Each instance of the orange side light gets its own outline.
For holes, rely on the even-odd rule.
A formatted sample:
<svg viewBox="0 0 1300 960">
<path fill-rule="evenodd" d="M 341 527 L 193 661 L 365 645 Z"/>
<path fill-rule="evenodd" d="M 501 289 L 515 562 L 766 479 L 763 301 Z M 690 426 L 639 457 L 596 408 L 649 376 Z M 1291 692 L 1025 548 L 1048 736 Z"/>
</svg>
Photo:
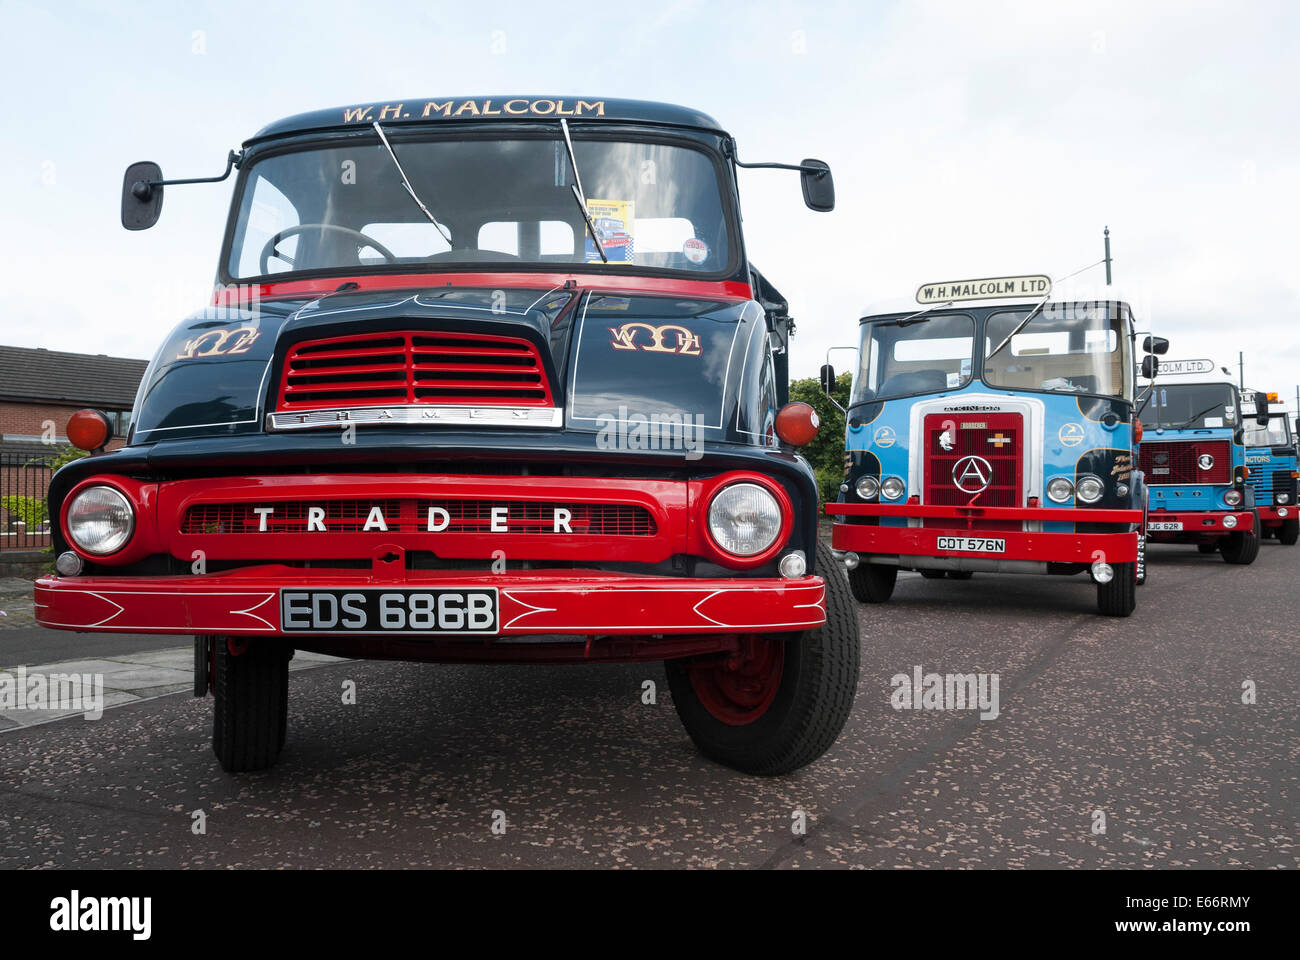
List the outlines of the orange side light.
<svg viewBox="0 0 1300 960">
<path fill-rule="evenodd" d="M 1140 419 L 1135 421 L 1134 428 L 1134 442 L 1141 442 L 1144 432 L 1144 427 L 1142 422 Z"/>
<path fill-rule="evenodd" d="M 804 402 L 797 401 L 785 404 L 778 412 L 775 419 L 775 430 L 777 435 L 783 442 L 793 446 L 802 446 L 812 441 L 817 435 L 820 425 L 819 417 L 812 406 Z"/>
<path fill-rule="evenodd" d="M 100 411 L 92 409 L 82 409 L 72 414 L 65 429 L 69 442 L 76 448 L 90 452 L 102 449 L 113 438 L 113 429 L 106 416 Z"/>
</svg>

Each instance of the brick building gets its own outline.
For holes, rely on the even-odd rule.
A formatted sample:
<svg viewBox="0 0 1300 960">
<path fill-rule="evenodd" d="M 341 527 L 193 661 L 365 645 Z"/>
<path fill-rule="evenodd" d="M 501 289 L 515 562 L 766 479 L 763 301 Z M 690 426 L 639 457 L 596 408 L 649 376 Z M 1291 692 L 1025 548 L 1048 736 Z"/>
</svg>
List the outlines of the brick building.
<svg viewBox="0 0 1300 960">
<path fill-rule="evenodd" d="M 9 459 L 18 455 L 41 456 L 50 451 L 49 430 L 53 431 L 56 446 L 66 443 L 66 426 L 69 416 L 78 409 L 91 407 L 105 411 L 114 422 L 115 438 L 108 449 L 121 446 L 130 420 L 130 413 L 137 389 L 147 366 L 145 360 L 61 352 L 38 348 L 0 346 L 0 455 Z"/>
</svg>

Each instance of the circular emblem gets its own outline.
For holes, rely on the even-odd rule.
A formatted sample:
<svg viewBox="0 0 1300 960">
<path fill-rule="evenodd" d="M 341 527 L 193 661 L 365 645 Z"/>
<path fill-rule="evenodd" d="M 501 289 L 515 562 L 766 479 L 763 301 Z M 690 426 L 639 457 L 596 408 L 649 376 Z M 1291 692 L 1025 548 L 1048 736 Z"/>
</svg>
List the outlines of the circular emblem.
<svg viewBox="0 0 1300 960">
<path fill-rule="evenodd" d="M 1170 458 L 1169 453 L 1165 451 L 1160 451 L 1155 454 L 1153 458 L 1154 462 L 1158 465 L 1164 465 L 1168 463 Z"/>
<path fill-rule="evenodd" d="M 708 256 L 708 249 L 707 245 L 703 240 L 696 238 L 691 238 L 686 240 L 683 246 L 683 254 L 688 261 L 693 264 L 699 264 L 704 262 Z"/>
<path fill-rule="evenodd" d="M 1062 426 L 1058 432 L 1058 436 L 1062 444 L 1069 447 L 1074 447 L 1079 445 L 1084 440 L 1085 434 L 1083 426 L 1077 422 L 1067 422 Z"/>
<path fill-rule="evenodd" d="M 1215 462 L 1213 456 L 1209 454 L 1201 454 L 1198 458 L 1198 465 L 1201 470 L 1209 470 L 1213 467 Z"/>
<path fill-rule="evenodd" d="M 988 487 L 992 478 L 992 467 L 989 461 L 978 456 L 968 455 L 958 460 L 954 465 L 952 473 L 954 485 L 963 492 L 973 494 L 980 493 Z"/>
<path fill-rule="evenodd" d="M 876 431 L 874 435 L 874 444 L 879 447 L 884 448 L 892 447 L 896 442 L 896 434 L 892 427 L 885 426 Z"/>
</svg>

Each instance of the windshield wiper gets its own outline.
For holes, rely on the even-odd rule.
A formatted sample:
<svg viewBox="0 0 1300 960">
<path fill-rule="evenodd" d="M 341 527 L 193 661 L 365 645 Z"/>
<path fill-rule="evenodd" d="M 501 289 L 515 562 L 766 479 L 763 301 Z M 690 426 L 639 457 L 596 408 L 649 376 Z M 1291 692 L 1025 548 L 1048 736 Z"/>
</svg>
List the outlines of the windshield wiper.
<svg viewBox="0 0 1300 960">
<path fill-rule="evenodd" d="M 996 348 L 986 355 L 985 360 L 986 361 L 991 359 L 1007 346 L 1011 339 L 1027 326 L 1042 309 L 1045 305 L 1048 297 L 1044 297 L 1008 335 L 1000 342 Z"/>
<path fill-rule="evenodd" d="M 1215 409 L 1219 406 L 1218 401 L 1205 409 L 1190 417 L 1181 423 L 1175 426 L 1168 426 L 1167 429 L 1182 429 L 1190 425 L 1204 415 Z"/>
<path fill-rule="evenodd" d="M 580 174 L 577 166 L 576 159 L 566 119 L 560 118 L 560 124 L 567 150 L 571 168 L 576 182 L 571 186 L 572 194 L 582 214 L 597 251 L 600 255 L 602 262 L 609 262 L 587 206 L 587 202 L 581 184 Z"/>
<path fill-rule="evenodd" d="M 895 325 L 903 327 L 931 320 L 933 317 L 928 315 L 932 311 L 939 309 L 953 306 L 956 301 L 949 301 L 944 303 L 935 304 L 921 311 L 896 320 L 873 319 L 869 322 Z"/>
<path fill-rule="evenodd" d="M 394 164 L 401 178 L 402 185 L 410 196 L 432 224 L 436 227 L 450 248 L 453 244 L 451 234 L 435 217 L 413 189 L 404 171 L 379 122 L 375 121 L 373 126 Z"/>
</svg>

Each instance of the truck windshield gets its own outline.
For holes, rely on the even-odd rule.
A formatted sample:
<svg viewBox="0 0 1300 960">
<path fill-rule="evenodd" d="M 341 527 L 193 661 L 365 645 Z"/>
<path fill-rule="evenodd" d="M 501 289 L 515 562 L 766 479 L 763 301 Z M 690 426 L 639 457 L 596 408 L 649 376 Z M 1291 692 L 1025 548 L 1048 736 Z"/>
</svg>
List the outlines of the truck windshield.
<svg viewBox="0 0 1300 960">
<path fill-rule="evenodd" d="M 234 280 L 316 271 L 397 270 L 425 265 L 441 268 L 490 262 L 505 267 L 587 264 L 606 270 L 627 266 L 712 275 L 727 270 L 738 247 L 733 237 L 734 224 L 723 201 L 715 160 L 703 149 L 645 141 L 575 139 L 574 150 L 592 217 L 610 263 L 603 264 L 571 193 L 572 171 L 559 128 L 552 136 L 511 139 L 402 139 L 390 134 L 390 142 L 416 194 L 451 235 L 450 243 L 411 198 L 379 138 L 276 154 L 252 162 L 242 177 L 226 271 Z"/>
<path fill-rule="evenodd" d="M 1230 384 L 1171 384 L 1161 385 L 1157 382 L 1149 399 L 1142 408 L 1140 418 L 1145 428 L 1213 428 L 1234 427 L 1237 423 L 1237 393 Z"/>
<path fill-rule="evenodd" d="M 1024 309 L 994 314 L 986 322 L 984 380 L 988 385 L 1011 389 L 1122 397 L 1131 401 L 1130 346 L 1121 314 L 1112 304 L 1049 304 L 994 355 L 989 355 L 1017 328 L 1030 310 Z"/>
<path fill-rule="evenodd" d="M 1244 428 L 1244 445 L 1257 447 L 1270 446 L 1280 447 L 1293 445 L 1285 416 L 1275 415 L 1270 417 L 1268 425 L 1264 426 L 1257 424 L 1253 418 L 1247 418 Z"/>
<path fill-rule="evenodd" d="M 852 403 L 858 403 L 959 389 L 971 380 L 975 324 L 970 315 L 928 314 L 911 318 L 873 320 L 862 324 L 862 338 L 860 346 L 860 368 L 854 384 Z"/>
</svg>

